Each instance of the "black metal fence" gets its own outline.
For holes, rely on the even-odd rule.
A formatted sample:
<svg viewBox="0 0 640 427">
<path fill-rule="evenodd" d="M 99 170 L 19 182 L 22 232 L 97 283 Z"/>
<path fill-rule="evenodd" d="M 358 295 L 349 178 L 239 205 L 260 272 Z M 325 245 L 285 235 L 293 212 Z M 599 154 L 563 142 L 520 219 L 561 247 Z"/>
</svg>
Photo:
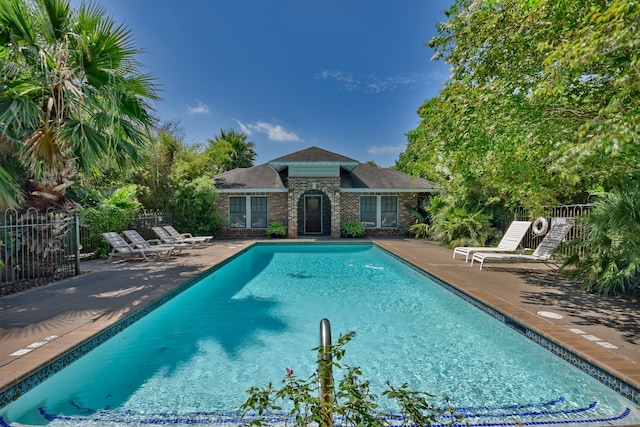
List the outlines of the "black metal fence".
<svg viewBox="0 0 640 427">
<path fill-rule="evenodd" d="M 82 224 L 76 212 L 50 209 L 43 212 L 33 208 L 23 211 L 8 209 L 0 214 L 0 296 L 17 292 L 76 275 L 80 273 L 80 260 L 93 255 L 98 247 L 105 244 L 101 239 L 100 233 L 92 232 L 87 224 Z M 154 237 L 151 227 L 159 225 L 167 225 L 171 223 L 171 216 L 164 212 L 144 212 L 137 215 L 127 228 L 135 229 L 147 239 Z"/>
<path fill-rule="evenodd" d="M 43 212 L 32 208 L 21 212 L 11 209 L 4 211 L 0 220 L 0 261 L 3 265 L 0 269 L 0 296 L 48 283 L 52 281 L 71 276 L 79 273 L 78 219 L 76 214 L 72 212 L 47 210 Z"/>
</svg>

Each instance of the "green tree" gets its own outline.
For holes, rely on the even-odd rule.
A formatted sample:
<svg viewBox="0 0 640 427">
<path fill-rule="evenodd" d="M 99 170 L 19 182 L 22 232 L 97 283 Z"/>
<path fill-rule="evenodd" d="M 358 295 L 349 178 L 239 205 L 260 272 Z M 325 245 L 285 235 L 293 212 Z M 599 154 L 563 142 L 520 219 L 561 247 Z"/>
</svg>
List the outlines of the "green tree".
<svg viewBox="0 0 640 427">
<path fill-rule="evenodd" d="M 71 178 L 79 171 L 89 172 L 99 168 L 107 158 L 111 164 L 126 168 L 136 161 L 147 142 L 147 126 L 153 122 L 148 102 L 157 99 L 155 86 L 151 77 L 140 72 L 135 56 L 140 51 L 133 46 L 131 32 L 125 26 L 116 24 L 101 7 L 91 3 L 82 3 L 78 9 L 71 9 L 68 0 L 0 0 L 0 144 L 4 156 L 16 160 L 24 168 L 25 188 L 29 205 L 51 205 L 63 202 L 66 188 L 72 184 Z M 0 195 L 4 204 L 16 204 L 19 181 L 7 179 L 6 168 L 0 175 L 4 187 Z"/>
<path fill-rule="evenodd" d="M 638 143 L 640 92 L 638 59 L 640 6 L 637 2 L 610 0 L 457 0 L 447 12 L 447 22 L 440 24 L 435 38 L 427 44 L 436 51 L 435 57 L 452 64 L 452 76 L 439 96 L 425 102 L 419 111 L 422 121 L 417 129 L 409 133 L 407 150 L 399 158 L 397 168 L 409 172 L 416 172 L 437 182 L 464 205 L 504 206 L 523 205 L 532 209 L 544 204 L 584 201 L 589 189 L 599 186 L 610 188 L 640 176 L 640 147 Z"/>
<path fill-rule="evenodd" d="M 231 170 L 237 168 L 247 168 L 253 166 L 256 156 L 254 149 L 255 144 L 247 140 L 247 135 L 242 132 L 237 132 L 232 129 L 230 130 L 221 130 L 219 135 L 215 136 L 214 140 L 209 140 L 209 146 L 206 151 L 221 167 L 220 172 Z"/>
<path fill-rule="evenodd" d="M 159 210 L 166 209 L 172 199 L 174 188 L 172 174 L 177 162 L 181 159 L 186 150 L 182 138 L 182 132 L 176 123 L 165 123 L 150 139 L 149 147 L 144 156 L 144 160 L 131 178 L 139 187 L 138 197 L 146 209 L 153 210 Z"/>
</svg>

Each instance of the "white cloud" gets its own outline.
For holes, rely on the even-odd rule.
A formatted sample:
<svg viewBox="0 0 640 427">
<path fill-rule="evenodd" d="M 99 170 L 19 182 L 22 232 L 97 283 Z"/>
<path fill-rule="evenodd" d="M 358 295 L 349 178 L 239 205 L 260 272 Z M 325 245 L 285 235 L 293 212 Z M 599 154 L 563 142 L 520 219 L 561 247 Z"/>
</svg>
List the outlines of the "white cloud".
<svg viewBox="0 0 640 427">
<path fill-rule="evenodd" d="M 357 77 L 352 74 L 339 71 L 324 70 L 316 75 L 316 79 L 327 80 L 332 80 L 338 83 L 347 91 L 360 91 L 366 93 L 379 93 L 393 90 L 402 87 L 412 87 L 418 85 L 426 84 L 433 80 L 433 76 L 417 76 L 413 77 L 403 76 L 393 76 L 381 77 L 372 75 Z"/>
<path fill-rule="evenodd" d="M 287 130 L 280 125 L 261 121 L 258 121 L 253 124 L 247 124 L 237 121 L 241 129 L 245 134 L 250 135 L 254 132 L 263 133 L 267 135 L 269 140 L 280 142 L 301 142 L 304 140 L 295 133 Z"/>
<path fill-rule="evenodd" d="M 354 78 L 354 76 L 350 73 L 345 73 L 338 71 L 333 71 L 325 70 L 318 74 L 317 78 L 324 80 L 335 80 L 343 86 L 345 90 L 349 91 L 356 90 L 361 86 L 361 82 Z"/>
<path fill-rule="evenodd" d="M 402 152 L 406 147 L 401 145 L 397 146 L 385 145 L 381 146 L 373 146 L 371 147 L 366 151 L 370 154 L 375 154 L 394 153 L 398 154 Z"/>
<path fill-rule="evenodd" d="M 203 115 L 209 114 L 209 107 L 205 104 L 198 100 L 196 100 L 197 104 L 194 108 L 194 106 L 187 106 L 187 110 L 189 114 L 205 114 Z"/>
<path fill-rule="evenodd" d="M 252 132 L 249 126 L 247 125 L 246 125 L 238 120 L 236 120 L 236 121 L 240 127 L 241 131 L 242 132 L 248 136 L 252 134 Z"/>
</svg>

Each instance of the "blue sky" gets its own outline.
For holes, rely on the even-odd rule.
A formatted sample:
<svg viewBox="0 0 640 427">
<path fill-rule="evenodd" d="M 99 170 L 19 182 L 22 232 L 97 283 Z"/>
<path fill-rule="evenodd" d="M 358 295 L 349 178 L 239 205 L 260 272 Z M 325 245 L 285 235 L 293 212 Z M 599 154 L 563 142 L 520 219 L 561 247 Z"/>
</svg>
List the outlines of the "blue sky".
<svg viewBox="0 0 640 427">
<path fill-rule="evenodd" d="M 437 95 L 449 75 L 447 64 L 429 60 L 434 52 L 424 45 L 435 33 L 436 23 L 445 19 L 442 13 L 453 0 L 317 0 L 186 0 L 180 3 L 173 0 L 102 0 L 102 4 L 113 18 L 129 27 L 133 34 L 135 45 L 145 51 L 138 58 L 146 70 L 156 77 L 162 100 L 153 106 L 161 121 L 178 121 L 185 134 L 185 143 L 204 143 L 224 130 L 244 131 L 255 145 L 256 164 L 311 146 L 317 146 L 364 162 L 371 160 L 382 166 L 391 166 L 406 147 L 406 133 L 417 127 L 419 120 L 416 111 L 425 100 Z"/>
</svg>

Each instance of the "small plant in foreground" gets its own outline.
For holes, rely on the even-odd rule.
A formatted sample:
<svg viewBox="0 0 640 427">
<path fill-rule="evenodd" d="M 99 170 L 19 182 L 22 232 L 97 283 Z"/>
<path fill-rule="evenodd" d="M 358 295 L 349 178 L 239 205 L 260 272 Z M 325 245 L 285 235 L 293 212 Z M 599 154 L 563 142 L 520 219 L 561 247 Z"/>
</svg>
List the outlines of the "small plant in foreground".
<svg viewBox="0 0 640 427">
<path fill-rule="evenodd" d="M 286 368 L 286 375 L 282 381 L 282 388 L 276 388 L 271 382 L 265 387 L 253 387 L 248 390 L 249 397 L 241 407 L 244 417 L 251 416 L 252 419 L 243 425 L 248 426 L 273 426 L 277 425 L 302 427 L 310 425 L 327 426 L 357 426 L 380 427 L 391 425 L 418 425 L 422 426 L 435 424 L 452 426 L 462 418 L 449 404 L 449 399 L 445 398 L 446 408 L 437 408 L 427 401 L 432 395 L 422 392 L 410 391 L 406 383 L 397 388 L 388 383 L 382 395 L 397 404 L 397 411 L 389 412 L 382 410 L 377 402 L 377 396 L 370 391 L 370 381 L 362 378 L 361 368 L 340 365 L 345 353 L 344 346 L 355 336 L 354 332 L 340 336 L 337 344 L 327 349 L 321 346 L 314 349 L 318 354 L 318 370 L 306 379 L 296 377 L 293 370 Z M 326 396 L 320 396 L 319 379 L 338 369 L 343 373 L 342 377 L 329 391 Z"/>
<path fill-rule="evenodd" d="M 268 226 L 266 230 L 266 233 L 268 237 L 275 238 L 285 237 L 287 233 L 286 229 L 283 223 L 279 221 L 272 221 Z"/>
<path fill-rule="evenodd" d="M 359 238 L 364 236 L 365 230 L 364 226 L 361 222 L 357 221 L 344 221 L 341 226 L 341 235 L 344 237 Z"/>
</svg>

